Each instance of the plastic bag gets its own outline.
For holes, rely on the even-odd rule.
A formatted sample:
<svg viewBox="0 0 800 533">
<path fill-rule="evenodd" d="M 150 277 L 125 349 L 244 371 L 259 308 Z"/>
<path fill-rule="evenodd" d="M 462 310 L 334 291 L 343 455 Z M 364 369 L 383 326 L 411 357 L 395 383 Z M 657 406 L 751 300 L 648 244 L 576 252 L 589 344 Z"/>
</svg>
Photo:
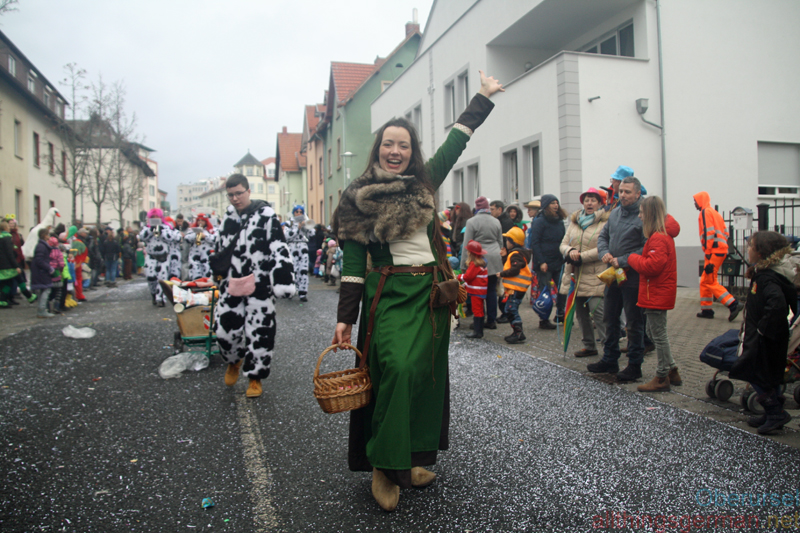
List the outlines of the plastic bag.
<svg viewBox="0 0 800 533">
<path fill-rule="evenodd" d="M 540 319 L 541 320 L 548 320 L 552 311 L 553 303 L 553 297 L 550 290 L 542 290 L 533 304 L 533 309 Z"/>
<path fill-rule="evenodd" d="M 602 281 L 608 286 L 609 286 L 616 280 L 615 267 L 609 267 L 601 273 L 596 276 Z"/>
<path fill-rule="evenodd" d="M 183 352 L 170 357 L 163 361 L 159 368 L 159 374 L 163 379 L 178 378 L 185 370 L 199 371 L 208 367 L 209 363 L 209 359 L 203 352 Z"/>
<path fill-rule="evenodd" d="M 62 329 L 62 334 L 70 338 L 81 339 L 93 338 L 96 334 L 96 330 L 89 328 L 76 328 L 70 325 Z"/>
<path fill-rule="evenodd" d="M 173 295 L 173 302 L 183 304 L 185 308 L 201 305 L 210 305 L 209 292 L 198 292 L 196 293 L 189 290 L 185 290 L 173 285 L 172 289 Z"/>
</svg>

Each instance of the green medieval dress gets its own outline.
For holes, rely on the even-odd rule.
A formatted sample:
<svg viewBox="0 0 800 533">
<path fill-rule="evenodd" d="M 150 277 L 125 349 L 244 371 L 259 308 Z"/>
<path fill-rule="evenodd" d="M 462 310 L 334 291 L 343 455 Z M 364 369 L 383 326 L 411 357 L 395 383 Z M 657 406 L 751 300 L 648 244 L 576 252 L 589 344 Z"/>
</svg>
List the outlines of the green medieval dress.
<svg viewBox="0 0 800 533">
<path fill-rule="evenodd" d="M 368 352 L 368 365 L 373 386 L 372 399 L 368 406 L 351 412 L 348 462 L 351 470 L 368 471 L 375 467 L 383 470 L 398 484 L 408 487 L 411 467 L 435 464 L 437 450 L 448 448 L 449 404 L 448 356 L 450 317 L 448 307 L 430 310 L 429 304 L 433 273 L 396 273 L 387 277 L 374 316 L 373 333 Z M 338 234 L 344 255 L 343 260 L 338 322 L 354 324 L 361 301 L 357 347 L 362 350 L 371 306 L 382 274 L 367 270 L 369 253 L 373 269 L 388 265 L 431 266 L 438 264 L 438 255 L 433 240 L 435 211 L 432 196 L 416 185 L 417 178 L 391 175 L 376 167 L 353 182 L 343 195 L 337 216 Z M 430 182 L 438 189 L 465 148 L 471 134 L 483 121 L 494 105 L 486 98 L 478 94 L 450 131 L 446 140 L 426 166 Z M 427 257 L 430 261 L 410 263 L 407 258 Z"/>
</svg>

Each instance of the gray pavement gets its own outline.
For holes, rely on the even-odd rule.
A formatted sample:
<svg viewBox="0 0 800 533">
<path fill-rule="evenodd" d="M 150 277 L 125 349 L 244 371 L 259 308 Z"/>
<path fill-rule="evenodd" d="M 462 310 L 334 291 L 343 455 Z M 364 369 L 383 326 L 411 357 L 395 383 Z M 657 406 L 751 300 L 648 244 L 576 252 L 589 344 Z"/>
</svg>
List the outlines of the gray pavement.
<svg viewBox="0 0 800 533">
<path fill-rule="evenodd" d="M 88 294 L 90 301 L 64 316 L 23 326 L 30 308 L 3 312 L 4 331 L 17 330 L 0 341 L 0 462 L 0 531 L 192 531 L 441 531 L 445 532 L 578 531 L 617 529 L 624 518 L 645 524 L 626 531 L 670 529 L 669 520 L 685 529 L 766 531 L 778 529 L 774 517 L 794 520 L 800 501 L 793 499 L 800 484 L 800 452 L 790 444 L 792 430 L 768 439 L 742 430 L 739 422 L 720 420 L 714 409 L 743 420 L 734 405 L 724 407 L 690 392 L 712 372 L 701 368 L 677 393 L 646 395 L 590 378 L 570 366 L 576 359 L 562 356 L 554 333 L 528 329 L 529 343 L 511 348 L 494 337 L 471 342 L 458 329 L 452 336 L 450 377 L 452 393 L 451 449 L 440 454 L 435 484 L 424 490 L 403 491 L 396 513 L 383 513 L 370 496 L 370 475 L 346 470 L 347 414 L 324 415 L 311 394 L 311 375 L 319 353 L 329 343 L 335 320 L 336 293 L 313 279 L 310 303 L 280 300 L 276 356 L 261 399 L 245 400 L 246 379 L 229 389 L 222 384 L 224 365 L 215 357 L 208 369 L 165 381 L 157 375 L 158 364 L 169 355 L 175 324 L 172 310 L 151 307 L 144 282 L 138 281 Z M 777 506 L 733 504 L 729 495 L 764 495 L 778 497 Z M 76 340 L 63 337 L 60 329 L 69 324 L 96 328 L 94 339 Z M 330 357 L 330 370 L 352 362 L 349 354 Z M 216 506 L 203 510 L 201 500 L 213 498 Z"/>
</svg>

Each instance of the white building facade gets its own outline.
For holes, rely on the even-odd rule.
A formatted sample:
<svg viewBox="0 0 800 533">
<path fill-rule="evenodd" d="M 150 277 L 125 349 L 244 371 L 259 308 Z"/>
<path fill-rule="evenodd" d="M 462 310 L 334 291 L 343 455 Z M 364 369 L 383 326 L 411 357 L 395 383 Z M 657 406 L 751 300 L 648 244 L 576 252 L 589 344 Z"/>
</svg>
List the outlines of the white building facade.
<svg viewBox="0 0 800 533">
<path fill-rule="evenodd" d="M 415 62 L 372 103 L 372 131 L 393 117 L 407 116 L 418 126 L 428 157 L 434 153 L 480 84 L 478 69 L 501 80 L 507 92 L 494 95 L 495 110 L 475 135 L 440 190 L 440 203 L 473 202 L 478 195 L 518 204 L 545 193 L 556 194 L 569 211 L 579 208 L 579 193 L 591 186 L 608 186 L 611 173 L 621 164 L 631 166 L 650 194 L 662 196 L 683 230 L 677 240 L 680 285 L 697 286 L 697 259 L 702 258 L 692 194 L 705 189 L 723 212 L 738 206 L 750 207 L 776 196 L 800 198 L 800 101 L 793 97 L 800 78 L 800 3 L 792 0 L 659 0 L 543 0 L 454 0 L 434 3 Z M 636 105 L 647 98 L 648 110 Z"/>
</svg>

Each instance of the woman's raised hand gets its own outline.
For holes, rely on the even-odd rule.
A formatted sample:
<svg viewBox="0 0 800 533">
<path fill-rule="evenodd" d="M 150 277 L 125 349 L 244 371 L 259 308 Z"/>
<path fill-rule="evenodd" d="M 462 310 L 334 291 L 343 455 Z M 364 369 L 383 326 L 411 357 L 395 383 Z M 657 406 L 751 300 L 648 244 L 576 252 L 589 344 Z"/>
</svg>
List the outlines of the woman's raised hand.
<svg viewBox="0 0 800 533">
<path fill-rule="evenodd" d="M 479 70 L 480 75 L 481 87 L 479 93 L 487 97 L 487 98 L 497 92 L 504 92 L 505 90 L 500 82 L 491 76 L 487 77 L 483 71 Z"/>
</svg>

